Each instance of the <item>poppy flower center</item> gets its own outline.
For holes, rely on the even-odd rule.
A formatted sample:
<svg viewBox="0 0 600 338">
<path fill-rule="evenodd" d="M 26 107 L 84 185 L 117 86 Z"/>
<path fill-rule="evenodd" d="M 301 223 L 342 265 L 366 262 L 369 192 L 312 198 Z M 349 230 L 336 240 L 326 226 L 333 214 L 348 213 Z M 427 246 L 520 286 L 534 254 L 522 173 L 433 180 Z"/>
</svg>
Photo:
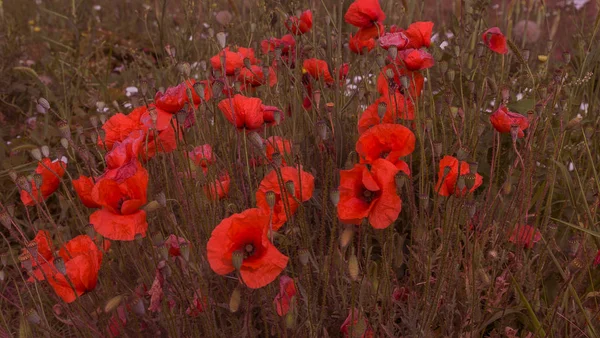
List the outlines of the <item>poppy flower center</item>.
<svg viewBox="0 0 600 338">
<path fill-rule="evenodd" d="M 370 203 L 373 199 L 377 197 L 377 193 L 373 191 L 366 189 L 365 189 L 362 194 L 362 197 L 365 202 Z"/>
<path fill-rule="evenodd" d="M 249 243 L 244 246 L 244 253 L 246 258 L 247 258 L 253 255 L 255 251 L 255 248 L 253 244 Z"/>
</svg>

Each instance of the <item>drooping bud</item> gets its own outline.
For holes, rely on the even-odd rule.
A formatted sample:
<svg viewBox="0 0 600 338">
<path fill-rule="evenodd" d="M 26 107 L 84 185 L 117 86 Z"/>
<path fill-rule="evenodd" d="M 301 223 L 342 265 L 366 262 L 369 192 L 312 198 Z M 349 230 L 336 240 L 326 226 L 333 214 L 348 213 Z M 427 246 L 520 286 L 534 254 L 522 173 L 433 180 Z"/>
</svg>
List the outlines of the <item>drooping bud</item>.
<svg viewBox="0 0 600 338">
<path fill-rule="evenodd" d="M 180 251 L 181 255 L 186 262 L 188 262 L 190 257 L 190 247 L 188 242 L 185 242 L 180 244 Z"/>
<path fill-rule="evenodd" d="M 41 96 L 38 100 L 38 104 L 43 107 L 46 111 L 50 110 L 51 107 L 50 106 L 49 101 L 42 97 Z"/>
<path fill-rule="evenodd" d="M 232 253 L 232 264 L 237 271 L 239 271 L 240 270 L 243 263 L 244 258 L 244 254 L 243 251 L 239 250 L 236 251 Z"/>
<path fill-rule="evenodd" d="M 330 192 L 330 199 L 335 208 L 336 207 L 337 207 L 340 198 L 340 194 L 339 190 L 335 189 Z"/>
<path fill-rule="evenodd" d="M 42 320 L 40 316 L 36 310 L 32 308 L 25 313 L 25 316 L 28 322 L 31 324 L 37 325 L 41 323 Z"/>
<path fill-rule="evenodd" d="M 46 145 L 44 145 L 40 147 L 41 152 L 43 157 L 49 157 L 50 153 L 50 150 L 48 146 Z"/>
<path fill-rule="evenodd" d="M 116 309 L 121 303 L 124 297 L 122 295 L 118 295 L 108 300 L 104 308 L 104 312 L 107 313 L 109 313 Z"/>
<path fill-rule="evenodd" d="M 36 160 L 39 161 L 43 158 L 42 157 L 41 150 L 39 148 L 35 148 L 30 151 L 31 156 Z"/>
<path fill-rule="evenodd" d="M 300 263 L 304 266 L 306 266 L 307 265 L 309 261 L 310 255 L 309 251 L 306 249 L 303 248 L 298 250 L 298 255 Z"/>
<path fill-rule="evenodd" d="M 343 248 L 347 247 L 348 245 L 351 241 L 354 235 L 354 227 L 352 226 L 348 226 L 344 228 L 340 237 L 340 246 Z"/>
<path fill-rule="evenodd" d="M 290 180 L 289 180 L 285 182 L 285 186 L 286 190 L 291 196 L 295 197 L 295 186 L 294 181 Z"/>
<path fill-rule="evenodd" d="M 354 250 L 352 250 L 352 252 L 348 260 L 348 270 L 350 278 L 355 281 L 359 278 L 358 277 L 360 270 L 358 259 L 354 252 Z"/>
<path fill-rule="evenodd" d="M 232 293 L 230 299 L 229 304 L 229 308 L 230 312 L 234 313 L 237 312 L 241 303 L 241 290 L 239 285 Z"/>
</svg>

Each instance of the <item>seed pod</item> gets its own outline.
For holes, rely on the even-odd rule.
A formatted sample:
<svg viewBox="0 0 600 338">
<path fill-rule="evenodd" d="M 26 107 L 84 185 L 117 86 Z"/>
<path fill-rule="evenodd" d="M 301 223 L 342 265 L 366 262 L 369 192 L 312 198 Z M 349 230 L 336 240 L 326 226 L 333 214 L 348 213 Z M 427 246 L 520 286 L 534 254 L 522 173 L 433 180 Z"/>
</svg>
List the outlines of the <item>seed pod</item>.
<svg viewBox="0 0 600 338">
<path fill-rule="evenodd" d="M 575 128 L 578 127 L 583 119 L 583 116 L 580 114 L 578 114 L 575 118 L 571 119 L 567 124 L 565 128 L 566 130 L 570 130 Z"/>
<path fill-rule="evenodd" d="M 409 88 L 410 82 L 409 77 L 405 75 L 404 75 L 400 77 L 400 82 L 402 86 L 403 89 L 407 90 Z"/>
<path fill-rule="evenodd" d="M 121 295 L 117 295 L 109 300 L 106 304 L 104 308 L 104 312 L 107 313 L 109 313 L 116 309 L 121 303 L 123 299 L 123 296 Z"/>
<path fill-rule="evenodd" d="M 29 253 L 32 260 L 37 262 L 38 254 L 38 243 L 35 241 L 30 241 L 26 246 L 27 250 Z"/>
<path fill-rule="evenodd" d="M 30 151 L 31 156 L 36 160 L 39 161 L 43 158 L 42 157 L 41 150 L 39 148 L 35 148 Z"/>
<path fill-rule="evenodd" d="M 435 142 L 433 143 L 434 153 L 436 157 L 440 157 L 442 153 L 443 147 L 442 143 L 440 142 Z"/>
<path fill-rule="evenodd" d="M 358 274 L 359 276 L 360 269 L 357 257 L 354 252 L 353 250 L 348 260 L 348 271 L 351 279 L 355 281 L 358 279 Z"/>
<path fill-rule="evenodd" d="M 460 161 L 464 161 L 468 158 L 469 152 L 468 148 L 462 147 L 457 151 L 457 159 Z"/>
<path fill-rule="evenodd" d="M 329 128 L 325 120 L 320 120 L 319 122 L 318 120 L 316 127 L 317 133 L 319 137 L 322 141 L 326 141 L 329 137 Z"/>
<path fill-rule="evenodd" d="M 190 247 L 188 243 L 186 242 L 180 244 L 180 251 L 181 255 L 186 262 L 188 262 L 190 257 Z"/>
<path fill-rule="evenodd" d="M 386 113 L 387 109 L 387 103 L 383 102 L 379 102 L 377 106 L 377 113 L 380 119 L 383 119 Z"/>
<path fill-rule="evenodd" d="M 240 270 L 244 260 L 244 253 L 240 250 L 236 250 L 238 251 L 233 252 L 232 257 L 232 264 L 237 271 L 239 271 Z"/>
<path fill-rule="evenodd" d="M 204 84 L 200 82 L 196 82 L 193 86 L 194 90 L 201 100 L 203 101 L 207 100 L 205 98 L 205 88 Z"/>
<path fill-rule="evenodd" d="M 32 265 L 31 256 L 28 251 L 24 251 L 23 253 L 18 256 L 19 261 L 26 270 L 27 272 L 31 273 L 32 269 Z"/>
<path fill-rule="evenodd" d="M 506 195 L 510 194 L 512 190 L 512 181 L 511 183 L 510 178 L 508 178 L 503 185 L 502 188 L 503 193 Z"/>
<path fill-rule="evenodd" d="M 453 69 L 449 69 L 446 73 L 447 80 L 450 82 L 454 82 L 455 76 L 455 71 Z"/>
<path fill-rule="evenodd" d="M 32 193 L 32 187 L 30 181 L 24 176 L 18 176 L 17 179 L 16 183 L 18 188 L 25 191 L 30 194 Z"/>
<path fill-rule="evenodd" d="M 230 312 L 234 313 L 237 312 L 241 303 L 241 289 L 239 285 L 232 293 L 230 299 L 229 304 L 229 308 Z"/>
<path fill-rule="evenodd" d="M 34 174 L 33 175 L 33 181 L 35 185 L 38 189 L 42 187 L 43 181 L 43 176 L 40 174 L 36 173 Z"/>
<path fill-rule="evenodd" d="M 354 227 L 352 226 L 348 226 L 344 228 L 340 237 L 340 246 L 343 248 L 347 247 L 348 245 L 351 241 L 353 237 L 354 233 Z"/>
<path fill-rule="evenodd" d="M 276 195 L 274 191 L 270 190 L 265 193 L 265 197 L 268 205 L 271 211 L 273 210 L 276 200 Z"/>
<path fill-rule="evenodd" d="M 286 190 L 291 196 L 295 197 L 295 186 L 293 181 L 291 180 L 289 180 L 285 182 L 285 186 Z"/>
<path fill-rule="evenodd" d="M 336 207 L 337 207 L 340 198 L 340 194 L 339 190 L 335 189 L 330 192 L 330 199 L 335 208 Z"/>
<path fill-rule="evenodd" d="M 165 260 L 169 258 L 169 249 L 166 245 L 162 244 L 158 246 L 158 251 L 161 258 Z"/>
<path fill-rule="evenodd" d="M 307 265 L 309 261 L 310 255 L 309 251 L 306 249 L 303 248 L 298 250 L 298 255 L 300 263 L 304 266 L 306 266 Z"/>
<path fill-rule="evenodd" d="M 470 191 L 474 186 L 476 178 L 476 175 L 473 173 L 469 173 L 465 175 L 464 176 L 464 182 L 468 190 Z M 461 177 L 463 177 L 462 175 Z"/>
</svg>

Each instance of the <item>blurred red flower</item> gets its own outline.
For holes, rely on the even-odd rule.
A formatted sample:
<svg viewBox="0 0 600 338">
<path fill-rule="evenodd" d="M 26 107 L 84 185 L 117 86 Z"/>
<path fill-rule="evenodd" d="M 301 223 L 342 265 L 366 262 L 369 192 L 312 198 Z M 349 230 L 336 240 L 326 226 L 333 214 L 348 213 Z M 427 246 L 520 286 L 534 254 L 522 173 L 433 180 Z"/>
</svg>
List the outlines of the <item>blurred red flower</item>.
<svg viewBox="0 0 600 338">
<path fill-rule="evenodd" d="M 329 70 L 327 63 L 323 60 L 318 59 L 314 58 L 304 60 L 303 65 L 303 73 L 308 73 L 314 80 L 318 81 L 322 79 L 326 84 L 333 84 L 334 80 Z"/>
<path fill-rule="evenodd" d="M 180 247 L 183 243 L 188 245 L 191 243 L 182 237 L 179 237 L 173 234 L 170 234 L 164 242 L 164 245 L 168 248 L 168 252 L 170 256 L 176 257 L 181 255 Z"/>
<path fill-rule="evenodd" d="M 106 150 L 111 150 L 115 142 L 119 142 L 124 140 L 134 131 L 143 128 L 140 121 L 141 115 L 147 111 L 147 106 L 142 106 L 134 109 L 130 114 L 126 115 L 122 113 L 118 113 L 112 116 L 103 124 L 102 129 L 104 132 L 104 138 L 98 137 L 97 145 Z"/>
<path fill-rule="evenodd" d="M 257 87 L 268 83 L 272 88 L 277 82 L 277 78 L 275 70 L 269 66 L 268 79 L 265 78 L 262 66 L 253 65 L 249 68 L 242 68 L 239 73 L 238 78 L 244 88 L 247 86 L 253 87 Z"/>
<path fill-rule="evenodd" d="M 407 69 L 411 71 L 423 70 L 429 68 L 433 66 L 435 62 L 431 54 L 423 50 L 419 49 L 406 49 L 398 53 L 398 57 L 402 60 Z"/>
<path fill-rule="evenodd" d="M 248 97 L 238 94 L 237 94 L 232 98 L 227 98 L 222 100 L 218 105 L 218 107 L 227 119 L 238 129 L 253 130 L 260 128 L 264 123 L 262 99 Z"/>
<path fill-rule="evenodd" d="M 461 191 L 456 191 L 458 178 L 459 178 L 459 165 L 460 167 L 460 175 L 463 176 L 470 173 L 470 168 L 468 163 L 464 161 L 460 161 L 454 157 L 450 156 L 444 156 L 441 160 L 439 165 L 438 180 L 435 189 L 441 196 L 448 196 L 455 194 L 461 196 L 467 193 L 467 189 L 466 187 Z M 482 176 L 475 172 L 475 181 L 473 186 L 468 192 L 472 192 L 482 184 L 483 180 Z"/>
<path fill-rule="evenodd" d="M 289 312 L 292 301 L 296 295 L 297 291 L 295 285 L 294 280 L 287 276 L 283 275 L 279 277 L 280 283 L 280 289 L 273 302 L 276 308 L 277 314 L 280 316 L 285 316 Z"/>
<path fill-rule="evenodd" d="M 249 48 L 239 47 L 235 52 L 230 50 L 230 47 L 226 47 L 220 52 L 214 56 L 210 60 L 211 64 L 214 70 L 222 72 L 221 71 L 225 70 L 225 75 L 235 75 L 236 70 L 238 70 L 244 67 L 244 59 L 246 58 L 251 62 L 249 63 L 253 65 L 257 63 L 257 60 L 255 56 L 253 48 Z M 221 59 L 224 55 L 225 61 L 225 65 L 221 65 Z"/>
<path fill-rule="evenodd" d="M 341 332 L 345 338 L 353 337 L 366 338 L 373 338 L 374 334 L 373 330 L 364 316 L 358 309 L 354 308 L 355 309 L 350 309 L 348 316 L 345 320 L 340 329 L 340 333 Z M 352 336 L 350 336 L 350 332 L 352 332 Z M 359 323 L 360 320 L 363 323 Z"/>
<path fill-rule="evenodd" d="M 359 138 L 356 144 L 356 151 L 360 157 L 361 163 L 372 163 L 378 159 L 383 158 L 395 164 L 401 157 L 411 154 L 414 150 L 416 137 L 411 130 L 399 124 L 379 124 L 365 131 Z"/>
<path fill-rule="evenodd" d="M 541 235 L 540 231 L 529 225 L 517 225 L 513 230 L 508 241 L 526 249 L 531 249 L 537 242 L 541 240 Z"/>
<path fill-rule="evenodd" d="M 294 37 L 290 34 L 286 34 L 279 39 L 272 37 L 261 41 L 261 49 L 264 54 L 275 51 L 277 48 L 281 49 L 282 54 L 288 54 L 292 52 L 294 48 L 296 43 Z"/>
<path fill-rule="evenodd" d="M 406 30 L 402 31 L 409 41 L 405 48 L 419 49 L 423 47 L 430 47 L 431 43 L 431 37 L 434 24 L 433 22 L 413 22 Z"/>
<path fill-rule="evenodd" d="M 386 50 L 393 46 L 397 47 L 398 50 L 402 50 L 408 45 L 409 41 L 407 36 L 402 32 L 389 32 L 380 37 L 379 43 L 382 48 Z"/>
<path fill-rule="evenodd" d="M 366 54 L 376 47 L 376 42 L 374 38 L 362 39 L 359 34 L 353 35 L 351 34 L 348 42 L 349 44 L 349 49 L 353 52 L 357 54 Z"/>
<path fill-rule="evenodd" d="M 295 16 L 291 16 L 286 20 L 285 25 L 290 32 L 295 35 L 301 35 L 309 32 L 312 27 L 313 19 L 311 10 L 306 10 L 300 14 L 299 17 Z"/>
<path fill-rule="evenodd" d="M 502 105 L 490 116 L 490 120 L 494 128 L 500 133 L 511 133 L 511 125 L 518 125 L 519 129 L 517 137 L 521 139 L 524 135 L 523 131 L 529 127 L 529 123 L 528 118 L 520 114 L 509 111 L 507 107 Z"/>
<path fill-rule="evenodd" d="M 89 208 L 100 208 L 100 205 L 93 200 L 92 195 L 92 190 L 94 186 L 94 181 L 89 177 L 82 175 L 79 178 L 72 181 L 73 186 L 82 203 Z"/>
<path fill-rule="evenodd" d="M 282 160 L 282 165 L 284 166 L 286 165 L 285 156 L 290 156 L 292 152 L 292 144 L 290 140 L 277 136 L 272 136 L 264 140 L 266 154 L 267 160 L 272 161 L 273 153 L 280 153 Z"/>
<path fill-rule="evenodd" d="M 60 185 L 60 181 L 64 174 L 67 164 L 63 159 L 58 159 L 53 161 L 48 158 L 44 158 L 40 161 L 39 161 L 34 173 L 41 176 L 41 185 L 38 187 L 35 179 L 31 180 L 29 184 L 31 188 L 30 192 L 23 190 L 20 191 L 20 197 L 23 204 L 27 206 L 32 206 L 45 200 L 57 190 Z"/>
<path fill-rule="evenodd" d="M 505 54 L 508 52 L 506 39 L 498 27 L 492 27 L 484 32 L 482 35 L 482 39 L 485 45 L 491 50 L 497 53 L 501 54 Z"/>
<path fill-rule="evenodd" d="M 345 21 L 350 24 L 359 28 L 367 28 L 379 23 L 381 23 L 385 20 L 386 16 L 381 7 L 378 0 L 355 0 L 350 6 L 344 16 Z"/>
<path fill-rule="evenodd" d="M 193 86 L 197 81 L 191 78 L 176 86 L 167 88 L 164 93 L 160 92 L 157 92 L 154 99 L 156 107 L 172 114 L 176 113 L 184 108 L 185 103 L 189 103 L 189 98 L 186 91 L 189 89 L 191 93 L 193 102 L 192 103 L 196 105 L 200 103 L 201 100 Z M 209 100 L 212 93 L 209 86 L 204 85 L 204 96 L 206 100 Z"/>
<path fill-rule="evenodd" d="M 424 85 L 424 78 L 422 74 L 408 70 L 404 67 L 392 63 L 382 68 L 380 73 L 377 78 L 377 91 L 383 96 L 389 95 L 395 91 L 399 91 L 409 98 L 414 100 L 420 96 Z M 406 76 L 408 87 L 408 93 L 410 96 L 407 95 L 406 91 L 403 87 L 401 79 Z M 393 77 L 389 78 L 386 76 L 389 69 Z"/>
<path fill-rule="evenodd" d="M 223 220 L 213 231 L 207 245 L 207 258 L 212 270 L 219 275 L 225 275 L 233 272 L 236 268 L 234 264 L 238 265 L 242 281 L 250 288 L 254 289 L 263 287 L 275 280 L 287 265 L 288 257 L 282 254 L 267 238 L 269 219 L 269 215 L 256 207 L 231 216 Z"/>
<path fill-rule="evenodd" d="M 214 181 L 210 182 L 203 188 L 205 194 L 209 199 L 213 200 L 217 200 L 222 199 L 228 197 L 230 189 L 231 180 L 229 174 L 226 172 L 221 172 L 218 176 Z"/>
<path fill-rule="evenodd" d="M 272 170 L 264 177 L 256 193 L 256 199 L 257 207 L 261 209 L 264 213 L 268 215 L 272 214 L 271 225 L 273 230 L 278 230 L 287 220 L 286 209 L 284 205 L 284 195 L 287 203 L 290 216 L 296 212 L 299 206 L 299 203 L 307 201 L 312 197 L 314 190 L 314 177 L 310 174 L 302 170 L 301 166 L 295 167 L 288 166 L 280 168 L 282 181 L 283 186 L 281 185 L 276 171 Z M 273 208 L 271 213 L 266 194 L 270 191 L 274 193 L 275 199 Z M 287 189 L 293 184 L 293 194 Z"/>
<path fill-rule="evenodd" d="M 369 105 L 359 118 L 358 125 L 359 134 L 363 133 L 371 127 L 384 123 L 391 124 L 396 123 L 399 119 L 410 120 L 414 120 L 414 105 L 411 100 L 407 99 L 403 95 L 396 91 L 394 94 L 389 96 L 385 95 L 376 100 L 373 104 Z M 385 104 L 385 111 L 383 117 L 379 117 L 380 111 Z"/>
<path fill-rule="evenodd" d="M 215 158 L 210 144 L 205 144 L 196 147 L 187 153 L 188 158 L 197 166 L 202 167 L 203 172 L 206 174 L 210 165 L 216 163 L 216 158 Z"/>
<path fill-rule="evenodd" d="M 337 208 L 338 217 L 345 224 L 361 224 L 364 218 L 367 218 L 372 227 L 378 229 L 385 229 L 396 220 L 401 210 L 402 201 L 397 193 L 395 175 L 399 171 L 394 164 L 384 159 L 377 159 L 369 165 L 357 164 L 351 170 L 340 170 L 340 183 L 339 190 L 340 196 Z"/>
</svg>

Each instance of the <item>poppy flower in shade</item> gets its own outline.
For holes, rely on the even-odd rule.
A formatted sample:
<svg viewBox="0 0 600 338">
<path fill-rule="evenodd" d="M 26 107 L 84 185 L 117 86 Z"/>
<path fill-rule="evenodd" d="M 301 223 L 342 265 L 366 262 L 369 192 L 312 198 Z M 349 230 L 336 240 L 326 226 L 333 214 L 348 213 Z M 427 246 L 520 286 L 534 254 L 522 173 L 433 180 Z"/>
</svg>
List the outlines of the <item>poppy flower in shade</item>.
<svg viewBox="0 0 600 338">
<path fill-rule="evenodd" d="M 285 156 L 290 156 L 292 152 L 292 144 L 290 140 L 277 136 L 272 136 L 265 140 L 264 140 L 266 156 L 269 161 L 272 161 L 273 154 L 278 153 L 282 156 L 282 165 L 285 166 L 286 164 L 285 160 Z"/>
<path fill-rule="evenodd" d="M 203 296 L 203 295 L 200 289 L 199 289 L 194 292 L 194 297 L 191 304 L 190 305 L 186 310 L 186 314 L 190 316 L 191 317 L 196 317 L 200 315 L 200 313 L 203 313 L 208 306 L 209 302 L 209 300 L 207 296 Z"/>
<path fill-rule="evenodd" d="M 221 101 L 218 105 L 218 107 L 224 115 L 236 128 L 241 129 L 252 130 L 260 128 L 263 125 L 264 121 L 262 105 L 262 101 L 258 98 L 252 98 L 237 94 L 232 98 L 227 98 Z"/>
<path fill-rule="evenodd" d="M 405 47 L 408 48 L 419 49 L 423 47 L 430 47 L 431 43 L 431 37 L 434 24 L 433 22 L 413 22 L 407 29 L 403 31 L 404 35 L 408 38 L 409 42 Z"/>
<path fill-rule="evenodd" d="M 210 144 L 203 144 L 205 145 L 198 146 L 193 149 L 187 153 L 188 156 L 196 166 L 201 166 L 205 174 L 206 174 L 210 165 L 216 163 L 216 158 L 215 158 Z"/>
<path fill-rule="evenodd" d="M 529 225 L 517 225 L 513 230 L 508 241 L 526 249 L 531 249 L 537 242 L 541 240 L 541 235 L 540 231 Z"/>
<path fill-rule="evenodd" d="M 365 28 L 370 27 L 377 23 L 382 23 L 385 19 L 385 14 L 381 8 L 379 0 L 355 0 L 350 6 L 344 16 L 345 22 L 359 28 Z"/>
<path fill-rule="evenodd" d="M 242 83 L 243 86 L 257 87 L 265 84 L 265 79 L 262 67 L 255 65 L 251 65 L 250 68 L 242 68 L 238 76 L 238 80 Z"/>
<path fill-rule="evenodd" d="M 272 126 L 277 124 L 283 119 L 284 115 L 278 107 L 272 106 L 261 105 L 263 116 L 264 123 L 269 126 Z"/>
<path fill-rule="evenodd" d="M 113 144 L 113 148 L 105 155 L 106 166 L 110 169 L 115 169 L 127 163 L 133 159 L 137 159 L 140 155 L 145 137 L 143 130 L 135 130 L 126 138 L 122 142 L 118 141 Z"/>
<path fill-rule="evenodd" d="M 340 329 L 340 331 L 346 338 L 351 337 L 370 338 L 374 338 L 374 333 L 367 320 L 364 316 L 359 310 L 354 308 L 355 309 L 350 309 L 348 316 L 345 320 Z M 352 331 L 352 336 L 349 335 Z"/>
<path fill-rule="evenodd" d="M 31 261 L 31 266 L 33 269 L 31 272 L 31 276 L 28 281 L 32 282 L 34 280 L 43 281 L 52 268 L 53 255 L 54 249 L 50 233 L 45 230 L 39 230 L 33 240 L 31 242 L 36 242 L 36 248 L 30 251 L 26 248 L 22 252 L 30 252 L 29 256 Z"/>
<path fill-rule="evenodd" d="M 401 77 L 406 76 L 409 84 L 408 88 L 409 98 L 416 99 L 421 95 L 424 83 L 424 78 L 422 74 L 408 70 L 404 67 L 401 67 L 392 63 L 383 67 L 377 78 L 377 91 L 383 96 L 390 95 L 391 92 L 398 91 L 406 95 L 406 91 L 402 86 Z M 388 70 L 391 70 L 393 77 L 389 78 L 387 77 Z"/>
<path fill-rule="evenodd" d="M 230 189 L 231 180 L 229 175 L 227 172 L 223 172 L 213 181 L 208 183 L 204 188 L 204 192 L 207 197 L 212 200 L 217 200 L 222 199 L 228 197 Z"/>
<path fill-rule="evenodd" d="M 401 157 L 411 154 L 414 150 L 416 137 L 411 130 L 399 124 L 379 124 L 365 131 L 359 138 L 356 144 L 356 151 L 359 155 L 361 159 L 361 163 L 371 163 L 380 158 L 384 158 L 393 163 L 394 163 Z"/>
<path fill-rule="evenodd" d="M 314 190 L 314 177 L 299 166 L 295 167 L 287 166 L 280 168 L 283 186 L 280 185 L 276 171 L 272 170 L 263 178 L 256 193 L 256 199 L 257 207 L 264 211 L 266 215 L 271 215 L 271 226 L 273 230 L 278 230 L 287 220 L 286 209 L 283 202 L 288 202 L 290 216 L 294 214 L 297 210 L 300 202 L 308 201 L 312 197 Z M 267 192 L 274 192 L 275 200 L 272 211 L 267 200 Z M 293 196 L 288 190 L 293 184 L 294 192 Z"/>
<path fill-rule="evenodd" d="M 301 35 L 306 33 L 310 31 L 312 27 L 313 19 L 311 10 L 307 10 L 303 12 L 298 16 L 291 16 L 286 20 L 285 25 L 290 32 L 295 35 Z"/>
<path fill-rule="evenodd" d="M 199 104 L 201 100 L 200 98 L 194 89 L 194 84 L 197 82 L 193 79 L 189 79 L 176 86 L 167 88 L 164 93 L 158 91 L 155 96 L 155 103 L 156 107 L 161 109 L 170 113 L 175 113 L 184 108 L 185 103 L 190 102 L 187 93 L 187 89 L 190 89 L 192 96 L 193 104 Z M 205 86 L 204 91 L 205 98 L 210 98 L 211 91 Z"/>
<path fill-rule="evenodd" d="M 238 265 L 242 281 L 250 288 L 261 288 L 274 281 L 287 265 L 288 257 L 282 254 L 268 239 L 268 233 L 269 215 L 258 208 L 253 208 L 231 216 L 223 220 L 213 231 L 207 245 L 207 258 L 211 268 L 216 274 L 225 275 L 231 273 L 236 269 L 235 265 Z"/>
<path fill-rule="evenodd" d="M 287 276 L 283 275 L 279 277 L 280 283 L 280 291 L 276 296 L 273 302 L 276 308 L 277 314 L 280 316 L 284 316 L 288 313 L 290 309 L 290 305 L 297 293 L 296 287 L 293 279 Z"/>
<path fill-rule="evenodd" d="M 378 99 L 372 104 L 368 106 L 359 119 L 358 124 L 358 130 L 360 135 L 370 128 L 376 125 L 383 123 L 391 124 L 396 123 L 399 119 L 410 120 L 414 120 L 414 105 L 411 100 L 408 99 L 398 92 L 395 92 L 393 96 L 383 96 Z M 385 105 L 385 112 L 382 118 L 379 115 L 381 110 Z"/>
<path fill-rule="evenodd" d="M 350 67 L 349 64 L 349 63 L 344 63 L 338 68 L 337 72 L 338 74 L 338 78 L 340 81 L 345 80 L 349 72 Z"/>
<path fill-rule="evenodd" d="M 89 208 L 100 208 L 100 205 L 93 200 L 92 195 L 92 190 L 94 186 L 93 180 L 89 177 L 81 175 L 79 178 L 72 181 L 73 186 L 82 203 Z"/>
<path fill-rule="evenodd" d="M 210 60 L 211 64 L 214 70 L 219 71 L 225 70 L 225 75 L 234 75 L 237 69 L 241 69 L 244 65 L 244 59 L 248 58 L 251 64 L 256 64 L 257 62 L 254 52 L 251 48 L 247 48 L 239 47 L 237 52 L 231 51 L 229 47 L 225 47 L 221 52 L 214 56 Z M 221 65 L 221 58 L 223 55 L 225 58 L 225 66 Z"/>
<path fill-rule="evenodd" d="M 63 260 L 68 279 L 55 268 L 48 270 L 52 273 L 46 278 L 57 294 L 67 303 L 73 302 L 76 298 L 95 288 L 97 281 L 98 273 L 102 260 L 102 253 L 88 235 L 80 235 L 67 242 L 64 247 L 60 249 L 59 255 Z"/>
<path fill-rule="evenodd" d="M 303 73 L 309 74 L 312 78 L 318 81 L 322 79 L 326 84 L 333 84 L 334 80 L 329 70 L 327 63 L 323 60 L 318 59 L 314 58 L 304 60 L 302 69 Z"/>
<path fill-rule="evenodd" d="M 91 194 L 93 201 L 103 208 L 90 214 L 90 222 L 98 233 L 111 240 L 133 240 L 137 234 L 144 236 L 148 227 L 145 210 L 139 210 L 147 201 L 148 172 L 141 165 L 138 161 L 134 160 L 116 169 L 107 171 L 94 186 Z"/>
<path fill-rule="evenodd" d="M 168 252 L 170 256 L 176 257 L 181 255 L 180 247 L 183 243 L 188 245 L 191 243 L 182 237 L 179 237 L 173 234 L 170 234 L 164 242 L 164 245 L 168 248 Z"/>
<path fill-rule="evenodd" d="M 397 219 L 401 209 L 401 200 L 397 193 L 395 176 L 399 170 L 395 165 L 384 159 L 377 159 L 368 166 L 364 164 L 356 164 L 353 169 L 340 171 L 339 201 L 337 207 L 338 218 L 344 223 L 359 225 L 366 217 L 372 227 L 378 229 L 384 229 Z"/>
<path fill-rule="evenodd" d="M 295 46 L 296 43 L 294 37 L 290 34 L 286 34 L 280 39 L 272 37 L 268 39 L 261 40 L 261 49 L 264 54 L 275 51 L 277 48 L 281 49 L 282 54 L 287 54 L 291 52 Z"/>
<path fill-rule="evenodd" d="M 115 142 L 123 141 L 135 130 L 141 129 L 142 127 L 140 120 L 142 114 L 147 111 L 147 106 L 142 106 L 134 109 L 131 113 L 127 115 L 120 113 L 118 113 L 112 116 L 106 121 L 102 127 L 104 133 L 104 137 L 103 139 L 99 137 L 97 142 L 98 146 L 107 150 L 111 150 Z"/>
<path fill-rule="evenodd" d="M 383 49 L 387 50 L 394 45 L 398 50 L 402 50 L 407 46 L 409 42 L 408 37 L 402 32 L 389 32 L 379 37 L 379 44 Z"/>
<path fill-rule="evenodd" d="M 350 35 L 350 38 L 348 42 L 349 49 L 353 52 L 357 54 L 366 54 L 376 47 L 376 42 L 374 38 L 363 39 L 362 40 L 358 34 L 356 35 Z"/>
<path fill-rule="evenodd" d="M 507 107 L 501 105 L 498 110 L 497 110 L 490 116 L 490 120 L 494 128 L 500 133 L 511 133 L 511 125 L 517 125 L 519 128 L 518 134 L 518 138 L 524 137 L 524 133 L 523 131 L 529 127 L 529 123 L 528 119 L 524 116 L 520 114 L 509 111 Z"/>
<path fill-rule="evenodd" d="M 468 163 L 464 161 L 460 161 L 454 157 L 450 156 L 445 156 L 441 160 L 439 165 L 438 180 L 435 189 L 441 196 L 448 196 L 455 194 L 461 196 L 467 193 L 467 189 L 466 187 L 460 192 L 456 191 L 456 187 L 459 176 L 459 165 L 460 167 L 460 175 L 463 176 L 470 173 L 470 168 Z M 475 173 L 475 181 L 473 186 L 469 192 L 473 192 L 477 188 L 483 183 L 483 177 L 477 173 Z"/>
<path fill-rule="evenodd" d="M 485 45 L 491 50 L 497 53 L 501 54 L 505 54 L 508 52 L 506 39 L 498 27 L 494 27 L 489 29 L 482 34 L 482 39 Z"/>
<path fill-rule="evenodd" d="M 432 67 L 435 63 L 432 55 L 425 51 L 420 49 L 408 49 L 401 51 L 398 55 L 402 60 L 407 69 L 411 71 L 423 70 Z"/>
<path fill-rule="evenodd" d="M 53 161 L 48 158 L 44 158 L 40 161 L 39 161 L 34 173 L 41 176 L 41 186 L 38 187 L 34 179 L 29 182 L 31 188 L 30 192 L 23 190 L 20 191 L 20 197 L 23 204 L 27 206 L 32 206 L 45 200 L 57 190 L 60 185 L 60 181 L 64 174 L 67 165 L 66 158 L 58 160 L 59 159 Z"/>
</svg>

